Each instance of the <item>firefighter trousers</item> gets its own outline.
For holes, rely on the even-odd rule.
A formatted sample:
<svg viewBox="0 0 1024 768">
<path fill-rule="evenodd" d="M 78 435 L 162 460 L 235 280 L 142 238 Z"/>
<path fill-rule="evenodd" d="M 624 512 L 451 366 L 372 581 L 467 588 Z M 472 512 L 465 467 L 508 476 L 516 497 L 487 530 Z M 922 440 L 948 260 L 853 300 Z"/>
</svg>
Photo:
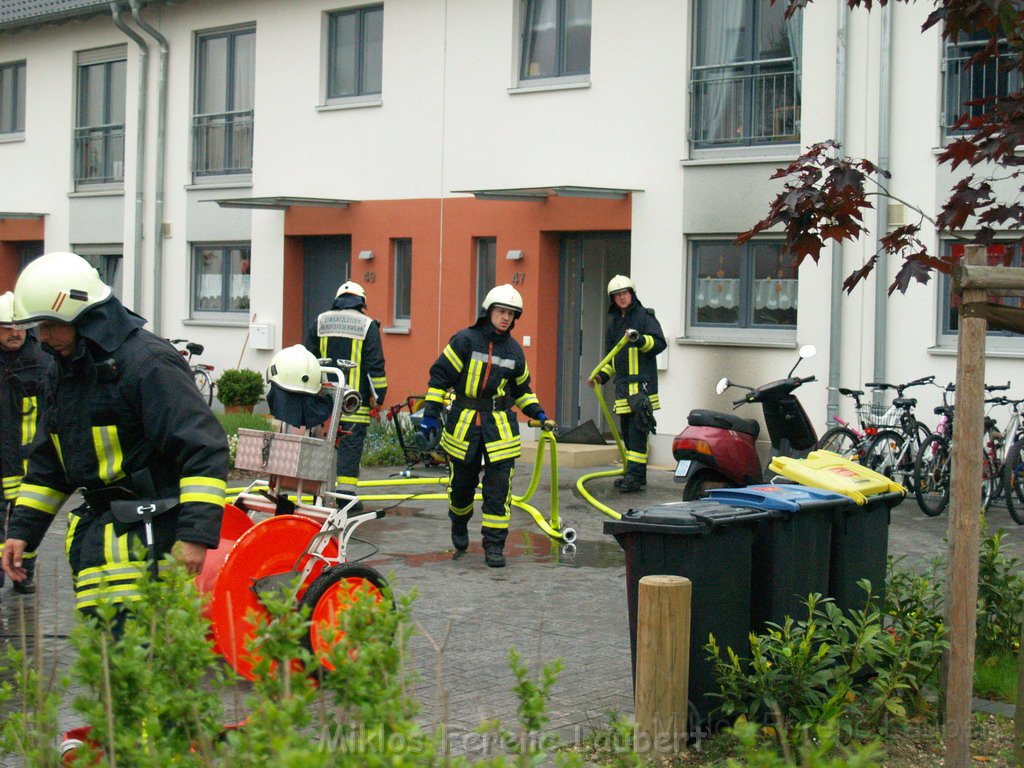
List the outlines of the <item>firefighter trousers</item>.
<svg viewBox="0 0 1024 768">
<path fill-rule="evenodd" d="M 649 433 L 638 428 L 637 420 L 632 413 L 623 413 L 620 417 L 620 428 L 626 451 L 626 466 L 624 475 L 642 483 L 646 483 L 646 477 L 648 450 L 648 441 Z"/>
<path fill-rule="evenodd" d="M 340 427 L 345 432 L 341 432 L 337 452 L 337 485 L 342 486 L 355 486 L 359 479 L 361 458 L 368 429 L 368 424 L 342 421 Z"/>
<path fill-rule="evenodd" d="M 482 488 L 483 501 L 481 508 L 482 520 L 481 533 L 485 550 L 496 549 L 502 552 L 507 536 L 511 513 L 511 483 L 516 459 L 505 459 L 493 462 L 486 458 L 485 452 L 482 447 L 474 454 L 463 461 L 451 459 L 449 463 L 450 470 L 448 491 L 449 505 L 449 516 L 453 523 L 466 522 L 472 517 L 475 493 L 482 469 L 483 473 Z"/>
</svg>

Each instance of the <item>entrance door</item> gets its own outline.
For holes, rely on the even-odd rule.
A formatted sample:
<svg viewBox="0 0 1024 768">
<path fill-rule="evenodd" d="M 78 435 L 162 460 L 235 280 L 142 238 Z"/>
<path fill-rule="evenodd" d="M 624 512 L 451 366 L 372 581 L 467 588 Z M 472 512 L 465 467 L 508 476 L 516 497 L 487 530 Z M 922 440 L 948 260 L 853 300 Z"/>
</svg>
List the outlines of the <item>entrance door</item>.
<svg viewBox="0 0 1024 768">
<path fill-rule="evenodd" d="M 596 397 L 587 384 L 586 378 L 604 356 L 605 328 L 609 303 L 606 289 L 608 281 L 616 274 L 630 274 L 630 232 L 610 233 L 576 233 L 563 235 L 561 244 L 557 406 L 558 420 L 562 428 L 571 428 L 592 419 L 602 431 L 607 431 Z M 605 389 L 606 401 L 612 402 L 612 384 Z"/>
<path fill-rule="evenodd" d="M 329 310 L 339 286 L 349 279 L 351 258 L 351 236 L 312 236 L 304 238 L 303 337 L 321 312 Z"/>
</svg>

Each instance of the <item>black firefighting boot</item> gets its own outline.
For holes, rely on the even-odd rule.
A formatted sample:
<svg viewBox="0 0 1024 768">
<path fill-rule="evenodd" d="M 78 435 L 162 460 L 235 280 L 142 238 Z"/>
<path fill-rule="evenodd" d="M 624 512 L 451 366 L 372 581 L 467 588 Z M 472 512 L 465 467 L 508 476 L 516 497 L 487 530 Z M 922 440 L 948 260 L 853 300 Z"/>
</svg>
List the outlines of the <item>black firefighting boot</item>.
<svg viewBox="0 0 1024 768">
<path fill-rule="evenodd" d="M 469 543 L 468 530 L 469 515 L 456 515 L 450 512 L 449 516 L 451 520 L 451 538 L 453 546 L 457 552 L 465 552 L 468 548 Z"/>
<path fill-rule="evenodd" d="M 495 568 L 505 567 L 506 560 L 501 547 L 494 545 L 485 545 L 485 562 L 488 567 Z"/>
</svg>

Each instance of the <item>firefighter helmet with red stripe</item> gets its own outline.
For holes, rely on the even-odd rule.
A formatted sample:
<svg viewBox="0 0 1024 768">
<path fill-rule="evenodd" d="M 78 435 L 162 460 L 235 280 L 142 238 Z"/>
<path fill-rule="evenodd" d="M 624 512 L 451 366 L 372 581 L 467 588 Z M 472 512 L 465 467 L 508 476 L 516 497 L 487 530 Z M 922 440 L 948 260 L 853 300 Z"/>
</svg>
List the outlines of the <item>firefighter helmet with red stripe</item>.
<svg viewBox="0 0 1024 768">
<path fill-rule="evenodd" d="M 19 276 L 14 291 L 14 320 L 19 323 L 52 320 L 71 323 L 86 310 L 108 299 L 112 293 L 111 288 L 102 281 L 96 269 L 80 256 L 67 252 L 55 252 L 40 256 L 25 267 Z"/>
</svg>

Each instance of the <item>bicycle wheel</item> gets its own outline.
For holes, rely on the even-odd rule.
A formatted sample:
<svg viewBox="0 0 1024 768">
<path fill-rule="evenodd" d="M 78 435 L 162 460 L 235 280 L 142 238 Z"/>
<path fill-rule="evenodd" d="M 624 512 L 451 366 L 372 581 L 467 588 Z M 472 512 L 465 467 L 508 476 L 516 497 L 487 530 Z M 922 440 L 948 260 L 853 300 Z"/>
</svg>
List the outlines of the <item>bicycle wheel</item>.
<svg viewBox="0 0 1024 768">
<path fill-rule="evenodd" d="M 212 406 L 214 384 L 209 374 L 205 369 L 198 367 L 193 367 L 194 380 L 199 391 L 202 396 L 207 402 L 207 404 Z"/>
<path fill-rule="evenodd" d="M 1003 475 L 1003 488 L 1004 496 L 1010 516 L 1019 525 L 1024 524 L 1024 482 L 1024 443 L 1016 440 L 1007 451 L 1002 471 Z"/>
<path fill-rule="evenodd" d="M 983 451 L 982 458 L 982 480 L 981 511 L 985 513 L 997 497 L 1000 475 L 999 471 L 993 459 L 988 453 Z"/>
<path fill-rule="evenodd" d="M 845 458 L 852 458 L 858 455 L 861 441 L 853 430 L 848 427 L 837 425 L 827 430 L 818 441 L 815 446 L 815 450 L 824 450 L 834 452 Z"/>
<path fill-rule="evenodd" d="M 950 456 L 948 440 L 940 435 L 932 435 L 921 447 L 915 460 L 913 483 L 915 496 L 922 511 L 929 516 L 938 516 L 948 505 L 950 490 Z"/>
<path fill-rule="evenodd" d="M 904 447 L 907 439 L 903 432 L 891 429 L 885 429 L 878 432 L 868 445 L 862 463 L 867 467 L 891 479 L 898 481 L 900 476 L 906 473 L 906 461 Z"/>
</svg>

